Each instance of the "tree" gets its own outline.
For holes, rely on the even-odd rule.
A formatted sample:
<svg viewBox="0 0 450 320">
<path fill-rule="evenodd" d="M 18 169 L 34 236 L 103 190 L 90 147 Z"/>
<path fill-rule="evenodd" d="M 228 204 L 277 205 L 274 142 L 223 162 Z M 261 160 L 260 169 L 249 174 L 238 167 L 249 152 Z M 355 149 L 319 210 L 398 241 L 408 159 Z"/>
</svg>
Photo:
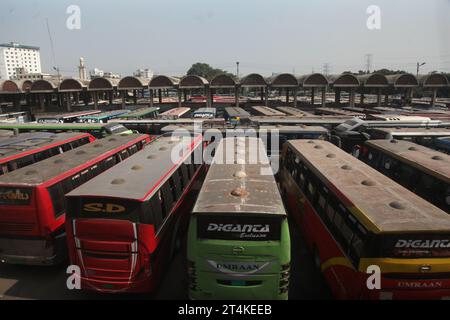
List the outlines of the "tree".
<svg viewBox="0 0 450 320">
<path fill-rule="evenodd" d="M 194 75 L 203 77 L 210 81 L 215 77 L 218 75 L 225 74 L 235 79 L 235 75 L 221 69 L 217 69 L 210 66 L 210 64 L 198 62 L 193 64 L 187 72 L 187 75 Z"/>
</svg>

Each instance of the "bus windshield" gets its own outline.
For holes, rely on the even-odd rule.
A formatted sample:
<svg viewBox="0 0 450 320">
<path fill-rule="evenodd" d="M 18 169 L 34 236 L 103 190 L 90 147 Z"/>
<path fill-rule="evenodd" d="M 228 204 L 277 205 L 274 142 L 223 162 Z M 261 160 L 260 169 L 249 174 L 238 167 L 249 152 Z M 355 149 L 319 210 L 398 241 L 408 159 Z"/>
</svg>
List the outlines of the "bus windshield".
<svg viewBox="0 0 450 320">
<path fill-rule="evenodd" d="M 231 214 L 227 216 L 205 215 L 201 215 L 197 217 L 197 236 L 199 239 L 222 240 L 260 241 L 279 241 L 281 236 L 281 225 L 282 217 L 276 217 L 238 216 Z"/>
</svg>

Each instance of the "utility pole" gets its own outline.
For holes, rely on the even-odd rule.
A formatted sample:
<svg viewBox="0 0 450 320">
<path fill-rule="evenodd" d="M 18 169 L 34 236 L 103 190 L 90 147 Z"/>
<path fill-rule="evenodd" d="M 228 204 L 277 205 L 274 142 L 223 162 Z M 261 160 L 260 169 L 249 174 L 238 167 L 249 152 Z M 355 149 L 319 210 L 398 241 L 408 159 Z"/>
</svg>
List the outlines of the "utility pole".
<svg viewBox="0 0 450 320">
<path fill-rule="evenodd" d="M 426 62 L 422 62 L 422 63 L 417 62 L 417 70 L 416 74 L 418 78 L 419 75 L 420 67 L 426 64 Z"/>
<path fill-rule="evenodd" d="M 236 64 L 236 75 L 239 80 L 239 61 L 237 61 Z"/>
<path fill-rule="evenodd" d="M 324 63 L 323 68 L 323 74 L 328 75 L 329 75 L 330 71 L 331 71 L 331 67 L 329 63 Z"/>
<path fill-rule="evenodd" d="M 367 73 L 369 74 L 371 69 L 372 69 L 372 66 L 373 54 L 367 54 L 365 55 L 366 63 L 365 65 Z"/>
</svg>

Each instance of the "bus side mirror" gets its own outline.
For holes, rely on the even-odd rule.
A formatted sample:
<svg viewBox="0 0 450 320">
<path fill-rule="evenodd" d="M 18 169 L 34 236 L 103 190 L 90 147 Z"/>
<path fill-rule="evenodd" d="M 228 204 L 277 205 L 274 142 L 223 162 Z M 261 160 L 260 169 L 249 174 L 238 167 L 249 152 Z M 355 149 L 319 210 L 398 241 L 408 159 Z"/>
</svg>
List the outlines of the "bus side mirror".
<svg viewBox="0 0 450 320">
<path fill-rule="evenodd" d="M 361 134 L 365 140 L 370 140 L 370 138 L 371 138 L 369 134 L 365 132 L 361 132 Z"/>
</svg>

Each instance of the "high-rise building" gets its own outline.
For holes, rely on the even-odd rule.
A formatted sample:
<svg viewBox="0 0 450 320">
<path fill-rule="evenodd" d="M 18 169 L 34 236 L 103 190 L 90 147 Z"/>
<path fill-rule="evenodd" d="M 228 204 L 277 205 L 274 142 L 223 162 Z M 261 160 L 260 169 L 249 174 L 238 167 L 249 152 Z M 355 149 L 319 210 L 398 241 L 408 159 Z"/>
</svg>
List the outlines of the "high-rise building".
<svg viewBox="0 0 450 320">
<path fill-rule="evenodd" d="M 13 42 L 5 44 L 0 44 L 0 80 L 7 80 L 16 78 L 18 70 L 22 73 L 37 74 L 41 74 L 40 48 L 33 46 L 23 45 Z"/>
<path fill-rule="evenodd" d="M 153 76 L 153 71 L 149 70 L 151 69 L 145 68 L 147 69 L 139 69 L 134 72 L 134 76 L 144 78 L 151 79 Z"/>
</svg>

